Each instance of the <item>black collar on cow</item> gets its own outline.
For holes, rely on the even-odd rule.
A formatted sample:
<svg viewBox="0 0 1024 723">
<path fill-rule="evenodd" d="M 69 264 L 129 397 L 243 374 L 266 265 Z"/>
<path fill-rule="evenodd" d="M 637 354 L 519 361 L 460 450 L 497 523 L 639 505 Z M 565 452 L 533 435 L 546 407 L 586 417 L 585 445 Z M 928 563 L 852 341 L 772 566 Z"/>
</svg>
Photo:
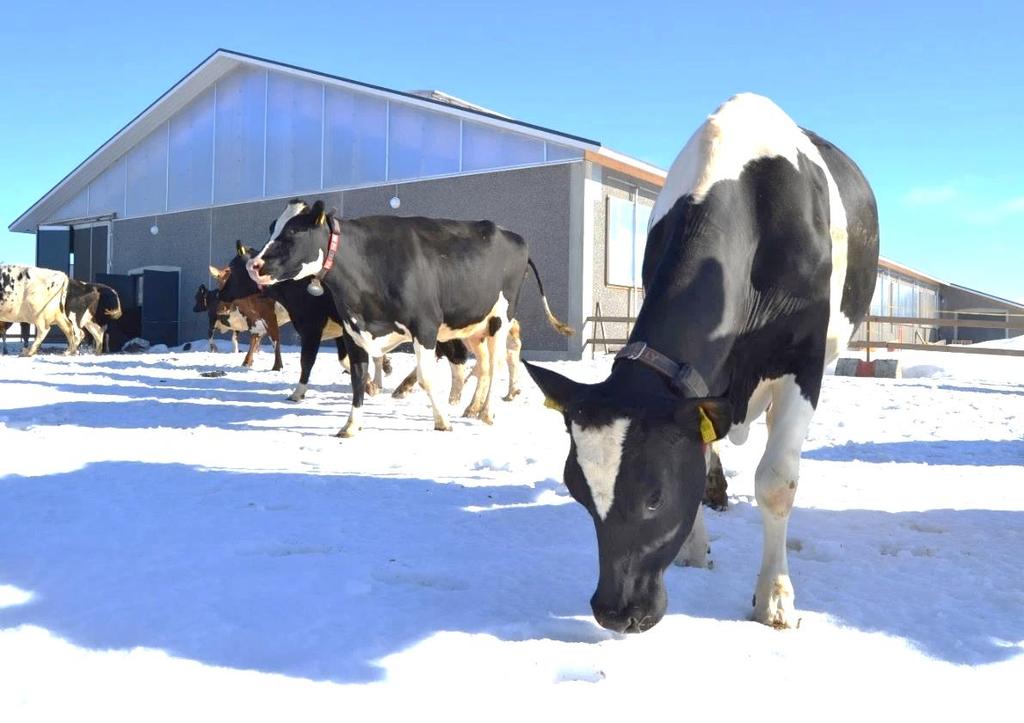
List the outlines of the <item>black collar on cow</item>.
<svg viewBox="0 0 1024 723">
<path fill-rule="evenodd" d="M 671 358 L 652 348 L 645 342 L 640 341 L 627 344 L 615 356 L 616 361 L 623 359 L 639 362 L 668 378 L 673 391 L 685 397 L 703 399 L 710 396 L 709 389 L 701 374 L 689 364 L 675 362 Z M 698 407 L 700 418 L 700 432 L 703 443 L 703 450 L 706 454 L 710 443 L 718 437 L 713 424 L 702 407 Z"/>
<path fill-rule="evenodd" d="M 322 280 L 327 273 L 332 267 L 340 242 L 341 229 L 340 228 L 340 223 L 333 215 L 328 218 L 330 229 L 330 235 L 327 255 L 322 268 L 313 278 L 310 282 L 307 288 L 308 293 L 314 296 L 321 296 L 323 292 Z"/>
<path fill-rule="evenodd" d="M 693 367 L 685 363 L 677 363 L 667 356 L 650 347 L 646 342 L 630 342 L 616 354 L 615 360 L 625 359 L 639 362 L 653 369 L 669 379 L 673 390 L 685 396 L 697 398 L 709 397 L 709 389 L 700 373 Z"/>
</svg>

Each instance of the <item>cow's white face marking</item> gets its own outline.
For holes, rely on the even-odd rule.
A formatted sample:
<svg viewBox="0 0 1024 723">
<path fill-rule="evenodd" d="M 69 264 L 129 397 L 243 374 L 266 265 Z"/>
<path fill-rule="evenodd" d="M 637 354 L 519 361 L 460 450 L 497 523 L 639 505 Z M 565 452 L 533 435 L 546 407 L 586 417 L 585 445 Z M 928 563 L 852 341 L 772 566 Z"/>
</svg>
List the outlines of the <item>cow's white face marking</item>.
<svg viewBox="0 0 1024 723">
<path fill-rule="evenodd" d="M 590 488 L 596 511 L 600 519 L 604 520 L 614 501 L 615 484 L 621 461 L 623 445 L 631 420 L 627 418 L 620 418 L 607 425 L 584 429 L 575 422 L 570 426 L 576 447 L 577 460 Z"/>
<path fill-rule="evenodd" d="M 260 252 L 255 258 L 260 260 L 266 252 L 278 237 L 289 220 L 294 217 L 305 211 L 309 207 L 303 202 L 295 201 L 289 203 L 275 222 L 268 241 Z"/>
<path fill-rule="evenodd" d="M 316 274 L 323 268 L 324 262 L 324 253 L 322 249 L 318 249 L 317 259 L 313 261 L 304 263 L 300 268 L 299 272 L 293 277 L 293 280 L 299 280 Z"/>
</svg>

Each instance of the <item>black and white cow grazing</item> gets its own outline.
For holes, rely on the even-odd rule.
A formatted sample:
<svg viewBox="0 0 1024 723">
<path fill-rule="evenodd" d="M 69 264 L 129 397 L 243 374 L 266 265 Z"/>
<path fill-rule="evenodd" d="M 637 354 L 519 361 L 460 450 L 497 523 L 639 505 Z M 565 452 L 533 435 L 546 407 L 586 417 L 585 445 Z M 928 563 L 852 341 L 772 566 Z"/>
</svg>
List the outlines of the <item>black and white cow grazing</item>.
<svg viewBox="0 0 1024 723">
<path fill-rule="evenodd" d="M 68 348 L 66 353 L 73 354 L 77 351 L 78 337 L 66 314 L 65 306 L 69 279 L 63 272 L 50 269 L 9 264 L 0 264 L 0 322 L 29 322 L 36 328 L 36 337 L 32 344 L 21 352 L 26 356 L 34 355 L 45 339 L 51 326 L 56 324 L 67 338 Z"/>
<path fill-rule="evenodd" d="M 768 409 L 768 441 L 754 479 L 764 527 L 763 559 L 754 594 L 754 619 L 769 625 L 786 628 L 798 624 L 786 554 L 786 527 L 796 492 L 801 447 L 819 397 L 824 368 L 841 350 L 868 309 L 875 280 L 878 246 L 877 211 L 873 193 L 857 166 L 834 145 L 799 127 L 769 99 L 744 93 L 729 100 L 701 125 L 673 163 L 653 212 L 643 267 L 646 296 L 629 343 L 619 354 L 608 379 L 598 384 L 579 384 L 542 367 L 526 366 L 551 403 L 562 410 L 571 445 L 563 476 L 572 495 L 588 509 L 596 525 L 600 566 L 599 583 L 590 603 L 597 622 L 615 631 L 641 632 L 658 623 L 667 608 L 662 574 L 672 561 L 699 561 L 705 548 L 700 501 L 705 488 L 707 444 L 727 434 L 735 444 L 745 441 L 751 422 Z"/>
<path fill-rule="evenodd" d="M 478 360 L 482 374 L 466 414 L 491 422 L 491 385 L 496 357 L 505 353 L 506 338 L 528 267 L 541 284 L 523 238 L 488 221 L 469 222 L 417 217 L 370 217 L 341 220 L 327 214 L 320 200 L 311 208 L 300 200 L 290 202 L 274 226 L 269 242 L 248 266 L 253 279 L 263 286 L 316 275 L 332 296 L 348 336 L 353 382 L 353 403 L 349 420 L 338 436 L 352 436 L 360 429 L 363 398 L 361 379 L 366 373 L 367 355 L 374 356 L 411 339 L 416 356 L 419 382 L 430 398 L 436 430 L 450 430 L 446 412 L 434 396 L 432 376 L 436 343 L 463 338 Z M 571 329 L 551 315 L 541 286 L 541 294 L 549 322 L 562 333 L 571 333 Z"/>
<path fill-rule="evenodd" d="M 195 313 L 206 313 L 208 317 L 208 350 L 215 353 L 219 351 L 214 338 L 217 332 L 230 332 L 234 354 L 238 352 L 238 331 L 247 329 L 247 325 L 243 317 L 235 311 L 236 322 L 233 326 L 230 314 L 224 315 L 220 313 L 219 290 L 215 289 L 208 289 L 205 284 L 200 284 L 195 295 L 195 303 L 193 309 Z"/>
<path fill-rule="evenodd" d="M 119 296 L 113 288 L 103 284 L 83 282 L 75 279 L 70 279 L 66 299 L 66 314 L 77 331 L 79 343 L 83 340 L 85 331 L 89 333 L 94 343 L 95 352 L 98 356 L 103 353 L 105 335 L 108 324 L 121 318 L 122 310 Z"/>
</svg>

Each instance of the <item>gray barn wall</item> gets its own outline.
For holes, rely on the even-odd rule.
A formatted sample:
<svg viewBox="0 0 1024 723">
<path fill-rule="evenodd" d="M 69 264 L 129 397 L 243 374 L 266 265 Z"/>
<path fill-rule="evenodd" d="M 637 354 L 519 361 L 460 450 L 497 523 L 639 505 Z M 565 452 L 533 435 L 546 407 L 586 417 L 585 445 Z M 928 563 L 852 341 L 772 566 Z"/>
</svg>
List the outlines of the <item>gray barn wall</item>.
<svg viewBox="0 0 1024 723">
<path fill-rule="evenodd" d="M 572 163 L 454 177 L 303 196 L 310 203 L 319 198 L 344 216 L 385 215 L 419 215 L 473 220 L 488 219 L 523 236 L 529 245 L 531 256 L 539 269 L 551 309 L 560 319 L 569 320 L 569 239 L 574 227 L 571 203 Z M 114 220 L 111 267 L 113 273 L 126 273 L 129 269 L 155 265 L 181 267 L 179 314 L 181 342 L 206 338 L 206 315 L 192 312 L 195 291 L 200 283 L 211 284 L 208 265 L 224 266 L 235 252 L 236 238 L 256 248 L 266 242 L 269 223 L 279 215 L 288 199 L 277 199 L 134 219 Z M 524 284 L 517 315 L 522 327 L 524 348 L 548 356 L 566 357 L 570 343 L 548 326 L 531 272 Z M 397 189 L 402 205 L 396 212 L 387 203 Z M 284 343 L 297 343 L 297 336 L 286 326 Z M 149 231 L 155 219 L 160 231 L 155 237 Z"/>
<path fill-rule="evenodd" d="M 601 197 L 593 201 L 593 295 L 594 306 L 585 312 L 585 316 L 595 315 L 596 304 L 600 303 L 601 316 L 636 316 L 643 299 L 642 291 L 635 292 L 633 303 L 630 299 L 631 290 L 626 287 L 608 285 L 606 272 L 607 258 L 607 199 L 611 197 L 629 200 L 638 184 L 640 189 L 640 203 L 653 208 L 657 191 L 626 177 L 618 175 L 605 169 L 601 177 Z M 605 323 L 602 328 L 598 324 L 592 329 L 588 327 L 588 337 L 626 338 L 628 326 L 624 323 Z M 605 347 L 598 345 L 597 352 L 603 352 Z"/>
<path fill-rule="evenodd" d="M 969 290 L 944 285 L 939 288 L 940 308 L 945 312 L 949 312 L 967 309 L 983 309 L 995 312 L 1008 312 L 1011 316 L 1024 314 L 1024 310 L 1019 306 L 1009 302 L 1002 302 L 989 296 L 973 293 Z M 1006 338 L 1008 333 L 1012 337 L 1021 333 L 1015 330 L 976 328 L 965 326 L 959 328 L 957 336 L 960 341 L 969 340 L 975 343 L 979 342 Z M 992 321 L 1004 321 L 1004 317 L 998 316 L 963 314 L 962 318 Z M 951 342 L 954 338 L 954 328 L 944 327 L 939 330 L 939 337 Z M 944 318 L 952 318 L 952 313 L 943 313 Z"/>
</svg>

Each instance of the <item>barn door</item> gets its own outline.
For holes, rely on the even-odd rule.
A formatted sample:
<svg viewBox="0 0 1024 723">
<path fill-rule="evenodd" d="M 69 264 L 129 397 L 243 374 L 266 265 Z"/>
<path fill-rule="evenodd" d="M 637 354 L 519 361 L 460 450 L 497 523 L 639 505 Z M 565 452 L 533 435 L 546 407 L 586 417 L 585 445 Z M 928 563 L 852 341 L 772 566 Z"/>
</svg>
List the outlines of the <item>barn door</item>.
<svg viewBox="0 0 1024 723">
<path fill-rule="evenodd" d="M 95 281 L 111 287 L 118 293 L 122 310 L 122 317 L 114 323 L 108 324 L 108 332 L 111 351 L 119 351 L 128 340 L 142 336 L 141 327 L 141 313 L 138 302 L 138 285 L 141 278 L 137 275 L 96 273 Z"/>
<path fill-rule="evenodd" d="M 81 226 L 74 227 L 72 234 L 72 241 L 74 257 L 72 272 L 73 277 L 81 281 L 88 282 L 97 281 L 97 274 L 107 273 L 108 243 L 109 226 L 105 224 L 101 225 Z"/>
<path fill-rule="evenodd" d="M 154 344 L 164 344 L 175 347 L 178 343 L 179 271 L 144 269 L 143 273 L 141 294 L 142 322 L 142 337 Z"/>
<path fill-rule="evenodd" d="M 72 231 L 70 226 L 62 226 L 50 225 L 48 226 L 40 226 L 37 231 L 36 242 L 36 266 L 44 268 L 53 269 L 69 273 L 72 244 L 71 237 Z"/>
</svg>

